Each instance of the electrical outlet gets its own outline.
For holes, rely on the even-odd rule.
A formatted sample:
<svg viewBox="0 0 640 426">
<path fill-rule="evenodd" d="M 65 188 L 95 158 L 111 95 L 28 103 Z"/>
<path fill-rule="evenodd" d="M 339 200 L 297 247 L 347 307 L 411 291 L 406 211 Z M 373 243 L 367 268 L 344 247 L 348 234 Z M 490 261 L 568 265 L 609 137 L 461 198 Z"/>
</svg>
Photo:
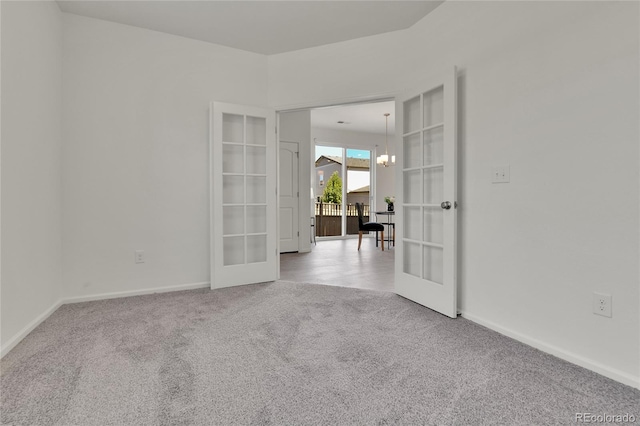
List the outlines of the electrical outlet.
<svg viewBox="0 0 640 426">
<path fill-rule="evenodd" d="M 612 316 L 612 300 L 611 295 L 593 292 L 593 313 L 599 315 L 611 318 Z"/>
<path fill-rule="evenodd" d="M 145 255 L 143 250 L 136 250 L 135 253 L 135 263 L 144 263 L 145 261 Z"/>
</svg>

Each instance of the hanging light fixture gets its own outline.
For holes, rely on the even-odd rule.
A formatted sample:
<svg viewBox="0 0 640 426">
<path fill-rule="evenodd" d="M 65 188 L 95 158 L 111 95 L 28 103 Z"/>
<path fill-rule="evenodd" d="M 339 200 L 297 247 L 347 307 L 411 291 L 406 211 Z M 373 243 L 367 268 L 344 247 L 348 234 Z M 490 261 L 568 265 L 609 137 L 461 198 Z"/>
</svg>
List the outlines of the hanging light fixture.
<svg viewBox="0 0 640 426">
<path fill-rule="evenodd" d="M 391 156 L 391 161 L 389 161 L 388 148 L 388 118 L 391 113 L 385 113 L 385 154 L 378 156 L 376 160 L 377 164 L 382 166 L 387 167 L 391 165 L 395 165 L 395 155 Z"/>
</svg>

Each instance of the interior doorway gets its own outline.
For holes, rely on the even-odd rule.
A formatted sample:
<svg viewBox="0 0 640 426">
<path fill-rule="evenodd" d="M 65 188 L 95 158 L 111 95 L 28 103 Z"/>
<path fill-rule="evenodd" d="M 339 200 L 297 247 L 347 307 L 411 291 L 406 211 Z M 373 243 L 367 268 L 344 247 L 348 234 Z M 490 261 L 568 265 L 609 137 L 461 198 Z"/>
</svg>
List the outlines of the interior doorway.
<svg viewBox="0 0 640 426">
<path fill-rule="evenodd" d="M 314 202 L 315 233 L 318 238 L 349 238 L 358 235 L 358 220 L 355 202 L 364 204 L 364 220 L 377 220 L 373 211 L 386 209 L 385 196 L 394 196 L 395 179 L 394 168 L 376 167 L 376 156 L 386 153 L 386 145 L 389 140 L 392 155 L 394 151 L 393 141 L 395 130 L 395 101 L 381 101 L 319 108 L 310 110 L 311 134 L 314 147 L 312 162 L 311 184 L 316 196 Z M 342 188 L 340 203 L 335 203 L 335 197 L 327 196 L 332 176 L 341 180 Z M 386 114 L 390 114 L 387 128 Z"/>
<path fill-rule="evenodd" d="M 300 253 L 280 255 L 281 280 L 291 276 L 291 270 L 297 268 L 304 276 L 295 278 L 308 282 L 318 282 L 323 276 L 329 284 L 354 286 L 365 285 L 372 286 L 377 280 L 370 280 L 366 285 L 362 278 L 368 276 L 381 280 L 377 289 L 393 290 L 394 251 L 385 249 L 384 256 L 376 245 L 374 234 L 365 239 L 359 256 L 357 248 L 358 220 L 355 203 L 360 202 L 366 206 L 364 220 L 377 220 L 373 211 L 386 209 L 385 196 L 393 196 L 395 185 L 395 169 L 391 167 L 384 168 L 376 165 L 376 156 L 385 153 L 387 139 L 389 143 L 389 155 L 396 154 L 393 144 L 395 125 L 395 101 L 384 100 L 362 103 L 303 109 L 280 113 L 280 141 L 300 140 L 300 180 L 299 187 L 301 212 L 309 211 L 308 215 L 301 214 L 299 226 L 302 234 L 306 226 L 309 233 L 300 238 Z M 335 171 L 341 181 L 340 199 L 324 199 L 324 191 Z M 339 265 L 343 265 L 350 255 L 360 263 L 346 262 L 351 266 L 339 273 Z M 330 280 L 328 266 L 337 274 Z M 389 127 L 386 128 L 386 113 L 390 114 Z M 317 246 L 311 233 L 316 235 Z M 331 214 L 332 226 L 328 227 Z M 380 257 L 385 256 L 384 262 Z"/>
</svg>

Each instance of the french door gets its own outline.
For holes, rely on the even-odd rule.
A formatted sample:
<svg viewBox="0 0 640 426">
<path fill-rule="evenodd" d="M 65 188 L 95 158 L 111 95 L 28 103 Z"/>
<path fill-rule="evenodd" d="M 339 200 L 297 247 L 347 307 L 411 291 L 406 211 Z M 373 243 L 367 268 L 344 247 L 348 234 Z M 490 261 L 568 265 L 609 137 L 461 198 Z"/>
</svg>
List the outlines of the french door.
<svg viewBox="0 0 640 426">
<path fill-rule="evenodd" d="M 211 234 L 211 289 L 275 280 L 277 276 L 276 163 L 275 112 L 269 109 L 213 102 L 210 111 L 210 122 Z"/>
<path fill-rule="evenodd" d="M 455 319 L 457 315 L 456 251 L 457 194 L 456 171 L 457 152 L 456 129 L 456 68 L 436 81 L 425 84 L 421 89 L 406 94 L 396 101 L 398 145 L 396 166 L 398 194 L 395 201 L 402 219 L 397 221 L 400 243 L 396 247 L 395 284 L 396 293 Z"/>
</svg>

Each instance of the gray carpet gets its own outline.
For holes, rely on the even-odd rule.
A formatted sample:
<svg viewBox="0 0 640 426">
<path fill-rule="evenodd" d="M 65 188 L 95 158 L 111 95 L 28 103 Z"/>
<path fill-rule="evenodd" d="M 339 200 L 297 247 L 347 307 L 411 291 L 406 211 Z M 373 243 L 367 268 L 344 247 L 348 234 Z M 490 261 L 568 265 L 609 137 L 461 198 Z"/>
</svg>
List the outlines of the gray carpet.
<svg viewBox="0 0 640 426">
<path fill-rule="evenodd" d="M 329 425 L 384 424 L 573 424 L 577 412 L 617 414 L 632 413 L 640 420 L 640 392 L 517 342 L 463 319 L 449 319 L 393 294 L 337 287 L 278 282 L 211 291 L 203 289 L 62 306 L 1 361 L 1 423 L 17 425 L 135 425 L 324 424 Z"/>
</svg>

